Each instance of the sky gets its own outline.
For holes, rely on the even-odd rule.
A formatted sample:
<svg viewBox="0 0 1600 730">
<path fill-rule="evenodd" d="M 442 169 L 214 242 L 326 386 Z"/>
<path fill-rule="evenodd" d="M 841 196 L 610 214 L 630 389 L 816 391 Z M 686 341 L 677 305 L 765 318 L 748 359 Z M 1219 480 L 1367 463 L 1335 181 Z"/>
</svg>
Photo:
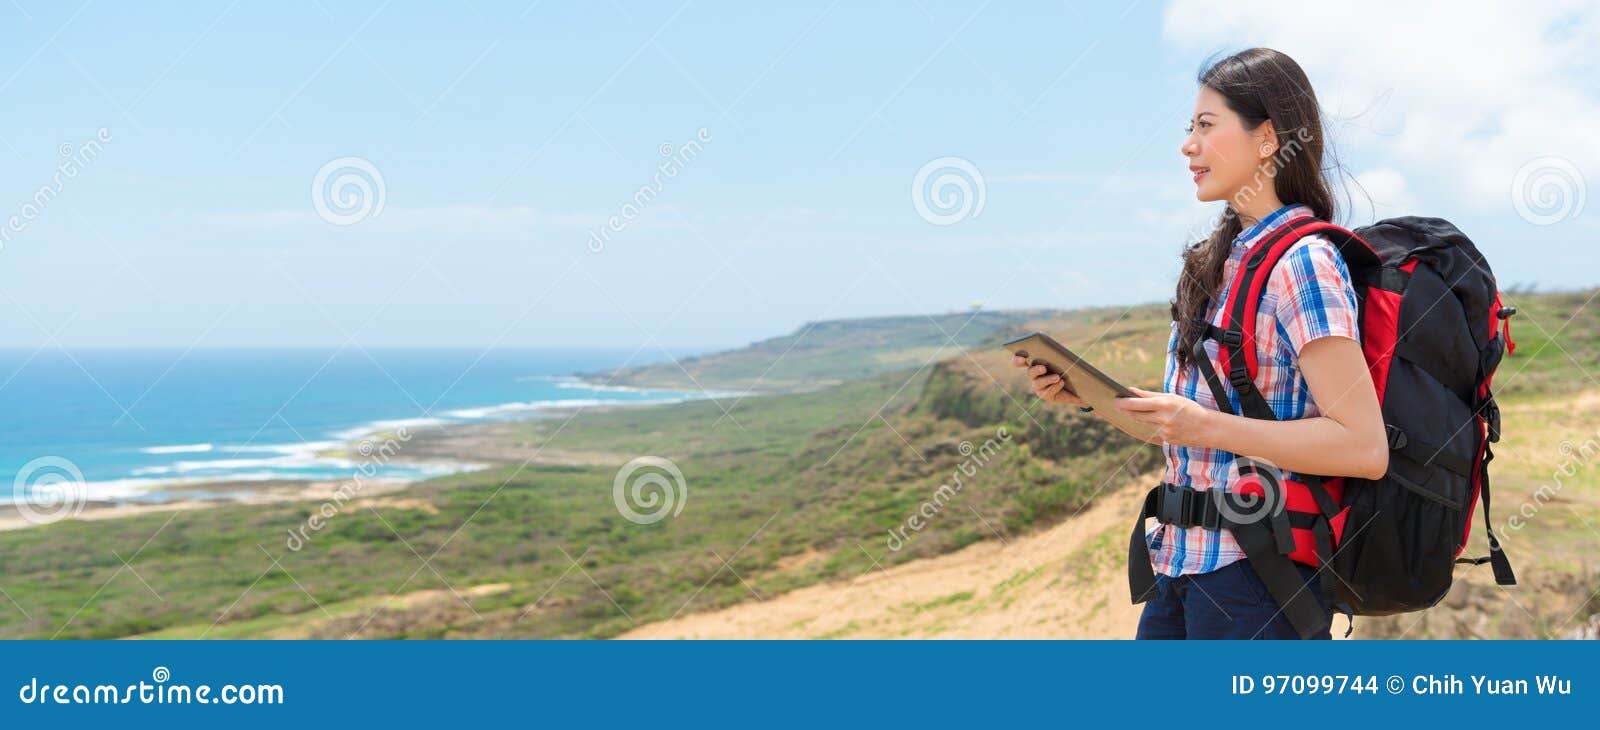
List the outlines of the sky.
<svg viewBox="0 0 1600 730">
<path fill-rule="evenodd" d="M 1294 3 L 1142 2 L 964 3 L 464 2 L 452 7 L 381 1 L 150 3 L 13 1 L 0 12 L 0 348 L 415 347 L 658 347 L 680 352 L 737 346 L 823 319 L 994 308 L 1128 305 L 1170 298 L 1184 243 L 1205 233 L 1217 204 L 1197 204 L 1180 146 L 1202 64 L 1215 54 L 1268 44 L 1298 59 L 1316 87 L 1351 198 L 1340 221 L 1353 226 L 1404 213 L 1448 217 L 1476 240 L 1505 286 L 1565 289 L 1600 285 L 1599 222 L 1586 185 L 1600 182 L 1600 11 L 1591 4 L 1545 3 L 1507 9 L 1472 3 L 1349 2 L 1311 13 Z"/>
</svg>

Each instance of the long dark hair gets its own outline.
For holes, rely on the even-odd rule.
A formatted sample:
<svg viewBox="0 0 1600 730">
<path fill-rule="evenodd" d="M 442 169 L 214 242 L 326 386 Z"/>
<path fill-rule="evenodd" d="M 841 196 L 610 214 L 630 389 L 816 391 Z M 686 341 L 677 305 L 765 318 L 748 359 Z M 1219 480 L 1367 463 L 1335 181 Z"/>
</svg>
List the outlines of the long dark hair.
<svg viewBox="0 0 1600 730">
<path fill-rule="evenodd" d="M 1335 211 L 1335 198 L 1323 169 L 1325 138 L 1317 99 L 1302 68 L 1290 56 L 1269 48 L 1253 48 L 1215 61 L 1198 76 L 1198 83 L 1219 93 L 1250 131 L 1270 119 L 1273 123 L 1278 150 L 1273 159 L 1271 182 L 1276 195 L 1284 204 L 1306 204 L 1319 219 L 1332 221 Z M 1186 246 L 1183 255 L 1184 265 L 1170 313 L 1180 326 L 1177 355 L 1180 363 L 1188 365 L 1194 343 L 1203 335 L 1196 321 L 1205 317 L 1212 298 L 1219 293 L 1223 268 L 1235 237 L 1243 230 L 1240 218 L 1231 200 L 1211 234 L 1204 240 Z"/>
</svg>

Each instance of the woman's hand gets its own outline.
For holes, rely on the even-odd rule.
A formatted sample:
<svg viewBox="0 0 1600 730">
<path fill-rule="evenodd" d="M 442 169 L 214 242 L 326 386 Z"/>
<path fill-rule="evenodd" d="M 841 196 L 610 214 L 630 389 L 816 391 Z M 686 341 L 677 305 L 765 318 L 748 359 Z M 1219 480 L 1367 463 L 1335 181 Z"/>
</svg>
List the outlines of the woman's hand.
<svg viewBox="0 0 1600 730">
<path fill-rule="evenodd" d="M 1116 406 L 1135 420 L 1158 427 L 1158 440 L 1177 446 L 1205 446 L 1212 429 L 1212 415 L 1220 412 L 1208 409 L 1191 400 L 1173 394 L 1154 392 L 1129 387 L 1139 398 L 1117 398 Z"/>
<path fill-rule="evenodd" d="M 1066 383 L 1059 374 L 1050 373 L 1045 365 L 1030 365 L 1028 359 L 1021 356 L 1014 356 L 1013 365 L 1020 368 L 1028 368 L 1028 375 L 1031 380 L 1031 388 L 1035 395 L 1049 403 L 1077 406 L 1081 408 L 1088 406 L 1075 393 L 1066 387 Z"/>
</svg>

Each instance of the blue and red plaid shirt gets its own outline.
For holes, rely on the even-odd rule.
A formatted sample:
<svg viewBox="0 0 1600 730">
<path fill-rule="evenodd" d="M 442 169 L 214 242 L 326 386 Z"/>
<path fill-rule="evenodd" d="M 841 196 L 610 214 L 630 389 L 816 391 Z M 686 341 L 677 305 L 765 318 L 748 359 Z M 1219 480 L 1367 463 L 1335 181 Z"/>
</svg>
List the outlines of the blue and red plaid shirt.
<svg viewBox="0 0 1600 730">
<path fill-rule="evenodd" d="M 1321 235 L 1309 235 L 1292 244 L 1269 276 L 1257 316 L 1256 341 L 1259 366 L 1254 382 L 1280 421 L 1319 416 L 1296 359 L 1307 343 L 1324 337 L 1340 336 L 1359 341 L 1358 304 L 1346 264 L 1332 243 Z M 1213 571 L 1245 557 L 1230 531 L 1157 524 L 1147 533 L 1154 569 L 1159 574 L 1174 576 Z M 1163 445 L 1166 463 L 1163 481 L 1199 489 L 1226 488 L 1238 479 L 1234 453 L 1209 448 Z M 1305 205 L 1286 205 L 1245 230 L 1233 241 L 1230 256 L 1224 266 L 1221 290 L 1207 313 L 1210 323 L 1221 327 L 1221 302 L 1227 302 L 1235 273 L 1246 253 L 1257 243 L 1289 221 L 1314 215 Z M 1178 325 L 1174 322 L 1169 340 L 1163 390 L 1186 397 L 1208 408 L 1217 409 L 1216 401 L 1195 364 L 1180 368 L 1177 361 Z M 1205 340 L 1206 351 L 1219 374 L 1229 370 L 1217 357 L 1217 342 Z M 1241 411 L 1237 392 L 1224 381 L 1236 414 Z M 1284 478 L 1298 478 L 1290 472 Z"/>
</svg>

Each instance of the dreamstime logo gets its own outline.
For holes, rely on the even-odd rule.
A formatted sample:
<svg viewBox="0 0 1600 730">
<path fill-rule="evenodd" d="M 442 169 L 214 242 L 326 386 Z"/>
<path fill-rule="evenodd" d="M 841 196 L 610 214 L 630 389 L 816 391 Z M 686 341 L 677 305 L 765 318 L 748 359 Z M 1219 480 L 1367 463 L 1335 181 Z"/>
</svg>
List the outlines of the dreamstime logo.
<svg viewBox="0 0 1600 730">
<path fill-rule="evenodd" d="M 1300 127 L 1287 142 L 1280 145 L 1276 152 L 1264 163 L 1258 166 L 1251 183 L 1241 188 L 1230 202 L 1229 212 L 1247 204 L 1266 189 L 1268 185 L 1275 185 L 1275 178 L 1313 141 L 1314 135 L 1308 127 Z"/>
<path fill-rule="evenodd" d="M 614 235 L 624 231 L 649 208 L 665 189 L 667 182 L 677 177 L 703 152 L 705 146 L 713 139 L 707 128 L 698 129 L 693 138 L 681 144 L 663 143 L 658 149 L 661 159 L 650 182 L 640 186 L 629 201 L 623 204 L 616 215 L 609 216 L 603 227 L 590 230 L 587 246 L 590 251 L 597 254 L 602 252 Z"/>
<path fill-rule="evenodd" d="M 29 200 L 23 203 L 14 215 L 8 216 L 0 227 L 0 249 L 27 230 L 65 189 L 67 183 L 86 170 L 99 156 L 113 137 L 107 128 L 100 128 L 93 137 L 79 144 L 63 143 L 58 149 L 61 158 L 50 181 L 37 188 Z"/>
<path fill-rule="evenodd" d="M 949 226 L 980 215 L 986 203 L 986 184 L 980 171 L 973 163 L 962 157 L 948 156 L 932 160 L 923 165 L 914 176 L 911 187 L 911 198 L 918 215 L 931 224 L 942 226 Z"/>
<path fill-rule="evenodd" d="M 325 164 L 317 171 L 311 186 L 312 203 L 319 217 L 326 222 L 338 226 L 350 226 L 381 214 L 386 200 L 386 186 L 380 171 L 367 159 L 352 156 L 334 159 Z"/>
<path fill-rule="evenodd" d="M 306 545 L 340 513 L 346 503 L 360 495 L 368 480 L 378 476 L 382 467 L 395 458 L 412 437 L 408 429 L 402 426 L 396 430 L 392 436 L 379 441 L 376 436 L 362 441 L 356 446 L 356 452 L 364 461 L 353 471 L 351 480 L 340 483 L 327 500 L 309 515 L 305 523 L 294 529 L 288 530 L 285 547 L 292 552 L 298 552 Z"/>
<path fill-rule="evenodd" d="M 47 524 L 76 516 L 81 512 L 86 501 L 85 480 L 81 471 L 72 461 L 56 456 L 45 456 L 28 461 L 17 473 L 14 480 L 12 499 L 19 514 L 25 521 L 37 525 Z"/>
<path fill-rule="evenodd" d="M 684 475 L 674 462 L 661 457 L 642 456 L 627 463 L 619 470 L 614 479 L 612 494 L 616 508 L 623 517 L 637 524 L 651 524 L 681 513 L 687 500 L 687 485 Z M 634 504 L 645 511 L 635 510 Z"/>
<path fill-rule="evenodd" d="M 1229 467 L 1228 494 L 1218 502 L 1218 512 L 1226 523 L 1239 524 L 1252 524 L 1280 513 L 1285 507 L 1285 495 L 1282 473 L 1276 465 L 1264 459 L 1238 456 Z"/>
<path fill-rule="evenodd" d="M 93 684 L 56 682 L 47 678 L 43 683 L 36 675 L 18 688 L 17 699 L 25 705 L 212 705 L 281 705 L 285 703 L 284 687 L 279 684 L 227 684 L 223 685 L 172 683 L 172 672 L 165 666 L 155 666 L 150 675 L 150 680 L 121 685 L 104 680 Z"/>
<path fill-rule="evenodd" d="M 1540 512 L 1545 505 L 1556 499 L 1569 480 L 1600 457 L 1600 430 L 1576 445 L 1571 439 L 1563 440 L 1557 445 L 1559 458 L 1552 472 L 1550 483 L 1539 486 L 1507 519 L 1501 534 L 1506 538 L 1526 527 Z"/>
<path fill-rule="evenodd" d="M 1006 425 L 997 426 L 994 437 L 985 439 L 982 444 L 976 446 L 970 441 L 960 441 L 956 451 L 964 458 L 951 473 L 951 479 L 938 485 L 929 499 L 925 501 L 897 527 L 888 529 L 885 545 L 892 552 L 898 552 L 918 533 L 929 525 L 960 493 L 964 486 L 963 476 L 970 479 L 976 476 L 981 468 L 991 462 L 1012 439 L 1012 435 Z"/>
<path fill-rule="evenodd" d="M 1571 162 L 1561 157 L 1547 156 L 1534 159 L 1523 165 L 1514 175 L 1510 191 L 1513 204 L 1519 216 L 1529 223 L 1540 226 L 1547 226 L 1577 217 L 1581 213 L 1586 201 L 1586 185 L 1582 172 Z"/>
<path fill-rule="evenodd" d="M 1259 164 L 1249 183 L 1243 186 L 1231 196 L 1226 206 L 1214 216 L 1190 228 L 1185 235 L 1186 241 L 1205 241 L 1216 231 L 1226 224 L 1239 218 L 1238 210 L 1252 201 L 1270 186 L 1275 186 L 1276 177 L 1315 139 L 1309 128 L 1301 127 L 1292 134 L 1279 139 L 1281 143 L 1275 152 Z"/>
</svg>

